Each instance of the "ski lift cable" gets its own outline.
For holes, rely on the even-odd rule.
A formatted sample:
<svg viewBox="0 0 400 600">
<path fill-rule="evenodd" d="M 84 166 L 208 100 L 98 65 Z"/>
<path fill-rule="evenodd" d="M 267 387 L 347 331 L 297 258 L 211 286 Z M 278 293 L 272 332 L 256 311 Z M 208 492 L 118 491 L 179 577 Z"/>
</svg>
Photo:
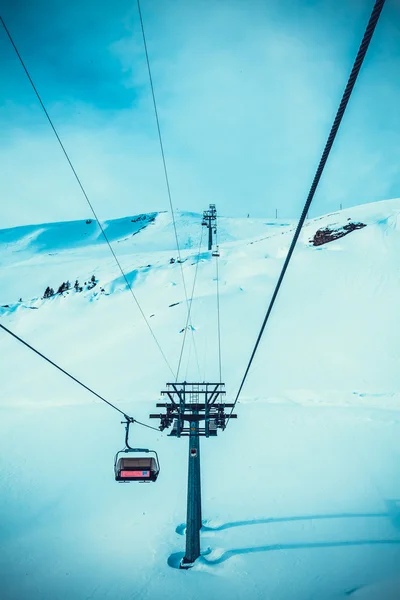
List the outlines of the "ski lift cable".
<svg viewBox="0 0 400 600">
<path fill-rule="evenodd" d="M 221 347 L 221 333 L 220 310 L 220 302 L 219 279 L 219 254 L 217 251 L 216 260 L 216 285 L 217 307 L 217 320 L 218 342 L 218 354 L 219 370 L 219 374 L 220 384 L 222 381 L 222 370 Z M 217 250 L 218 248 L 218 238 L 216 233 L 216 238 Z"/>
<path fill-rule="evenodd" d="M 104 402 L 124 416 L 129 422 L 134 423 L 159 432 L 159 429 L 156 428 L 139 421 L 128 415 L 123 411 L 102 396 L 86 385 L 67 371 L 58 365 L 31 345 L 2 324 L 0 324 L 0 328 L 13 337 L 46 361 L 63 373 L 99 399 Z"/>
<path fill-rule="evenodd" d="M 185 377 L 184 381 L 185 380 L 186 381 L 190 380 L 188 378 L 189 369 L 192 353 L 192 345 L 190 345 L 186 364 Z M 199 374 L 199 379 L 201 376 L 199 372 Z"/>
<path fill-rule="evenodd" d="M 178 381 L 181 364 L 183 356 L 184 348 L 189 324 L 191 325 L 191 312 L 195 289 L 197 278 L 198 268 L 203 236 L 203 229 L 201 229 L 201 233 L 200 237 L 199 248 L 197 255 L 195 272 L 192 289 L 188 312 L 185 326 L 183 339 L 181 348 L 176 377 L 176 381 Z M 193 344 L 198 371 L 200 376 L 200 368 L 198 356 L 197 348 L 194 337 L 193 328 L 191 327 L 191 331 Z"/>
<path fill-rule="evenodd" d="M 187 331 L 188 326 L 190 326 L 190 331 L 195 360 L 198 372 L 199 377 L 201 376 L 199 359 L 197 346 L 195 338 L 194 329 L 192 319 L 192 307 L 197 276 L 198 267 L 201 250 L 203 235 L 203 228 L 201 228 L 200 240 L 199 245 L 199 250 L 197 255 L 197 259 L 195 271 L 195 279 L 193 284 L 193 288 L 191 293 L 190 304 L 188 304 L 188 308 L 186 325 L 184 335 Z M 185 342 L 183 339 L 183 346 Z M 178 380 L 178 376 L 176 380 Z M 182 350 L 183 353 L 183 347 Z"/>
<path fill-rule="evenodd" d="M 189 301 L 183 269 L 183 265 L 182 261 L 175 216 L 175 212 L 173 207 L 172 198 L 168 172 L 163 143 L 155 93 L 146 38 L 140 2 L 140 0 L 137 0 L 137 4 L 145 53 L 152 98 L 160 148 L 166 185 L 173 224 L 175 238 L 183 285 L 188 314 L 190 313 Z M 190 326 L 192 322 L 189 320 Z"/>
<path fill-rule="evenodd" d="M 178 381 L 184 349 L 189 323 L 191 323 L 191 312 L 193 301 L 196 283 L 197 279 L 198 269 L 202 243 L 203 235 L 203 228 L 201 228 L 201 232 L 198 252 L 197 254 L 195 271 L 191 295 L 184 333 L 180 354 L 177 371 L 176 377 L 176 381 Z M 201 377 L 197 349 L 194 338 L 193 330 L 192 329 L 193 344 L 195 352 L 198 370 L 199 370 L 199 377 Z"/>
<path fill-rule="evenodd" d="M 192 319 L 192 307 L 196 282 L 194 282 L 194 286 L 192 292 L 188 314 L 192 344 L 194 350 L 194 354 L 197 368 L 199 377 L 201 376 L 199 359 L 197 345 L 196 343 L 194 329 Z M 199 246 L 199 251 L 197 256 L 196 269 L 195 275 L 197 279 L 197 273 L 200 256 L 203 234 L 203 229 L 201 229 L 200 239 Z"/>
<path fill-rule="evenodd" d="M 227 425 L 235 407 L 240 395 L 247 377 L 262 336 L 269 318 L 287 269 L 309 209 L 328 158 L 347 106 L 374 32 L 380 16 L 385 0 L 376 0 L 366 29 L 354 63 L 334 121 L 319 164 L 291 243 L 282 269 L 275 288 L 259 333 L 237 393 L 230 413 L 227 419 L 226 425 Z"/>
<path fill-rule="evenodd" d="M 44 104 L 36 86 L 32 79 L 28 70 L 8 29 L 1 15 L 0 20 L 21 64 L 38 100 L 53 131 L 56 137 L 64 155 L 86 200 L 106 242 L 122 275 L 125 282 L 154 340 L 170 372 L 174 374 L 172 369 L 160 344 L 158 341 L 144 312 L 121 265 L 121 264 L 114 251 L 106 233 L 89 198 L 81 181 L 74 167 L 63 143 Z"/>
<path fill-rule="evenodd" d="M 200 378 L 200 366 L 196 341 L 195 342 L 194 328 L 192 324 L 191 318 L 191 314 L 190 316 L 191 330 L 191 335 L 192 343 L 194 350 L 195 359 L 198 373 L 198 374 Z M 191 304 L 192 304 L 193 299 L 192 297 Z M 190 307 L 190 312 L 191 310 L 191 305 Z"/>
</svg>

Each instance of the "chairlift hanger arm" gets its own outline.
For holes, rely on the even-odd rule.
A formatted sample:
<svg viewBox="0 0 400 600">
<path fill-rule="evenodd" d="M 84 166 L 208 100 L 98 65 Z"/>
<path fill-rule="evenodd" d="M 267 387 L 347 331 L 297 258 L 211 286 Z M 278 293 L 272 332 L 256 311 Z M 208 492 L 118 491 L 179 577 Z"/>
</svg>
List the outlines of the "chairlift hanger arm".
<svg viewBox="0 0 400 600">
<path fill-rule="evenodd" d="M 126 448 L 127 450 L 149 452 L 149 450 L 137 448 L 132 448 L 129 443 L 129 431 L 130 425 L 136 422 L 134 418 L 127 416 L 127 420 L 121 423 L 125 423 L 125 442 Z"/>
</svg>

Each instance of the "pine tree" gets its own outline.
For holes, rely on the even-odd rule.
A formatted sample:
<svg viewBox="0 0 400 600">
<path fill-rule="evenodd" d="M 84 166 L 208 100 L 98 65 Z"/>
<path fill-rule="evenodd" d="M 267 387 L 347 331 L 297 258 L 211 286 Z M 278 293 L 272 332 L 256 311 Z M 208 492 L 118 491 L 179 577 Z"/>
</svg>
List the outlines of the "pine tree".
<svg viewBox="0 0 400 600">
<path fill-rule="evenodd" d="M 65 292 L 67 288 L 66 289 L 66 284 L 64 281 L 59 287 L 57 293 L 58 294 L 63 294 L 64 290 Z"/>
<path fill-rule="evenodd" d="M 50 297 L 54 296 L 54 289 L 48 286 L 45 291 L 44 294 L 43 298 L 50 298 Z"/>
<path fill-rule="evenodd" d="M 89 282 L 88 287 L 89 290 L 94 288 L 97 284 L 97 281 L 94 274 L 93 274 Z"/>
<path fill-rule="evenodd" d="M 74 286 L 75 291 L 78 292 L 80 291 L 79 281 L 77 280 L 76 279 Z"/>
</svg>

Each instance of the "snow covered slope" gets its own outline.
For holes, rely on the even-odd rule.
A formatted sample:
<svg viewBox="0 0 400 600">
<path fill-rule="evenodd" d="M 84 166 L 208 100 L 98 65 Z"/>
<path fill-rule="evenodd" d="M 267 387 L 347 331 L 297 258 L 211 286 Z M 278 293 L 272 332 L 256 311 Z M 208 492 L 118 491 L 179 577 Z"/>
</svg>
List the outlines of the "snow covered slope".
<svg viewBox="0 0 400 600">
<path fill-rule="evenodd" d="M 204 510 L 203 557 L 190 573 L 174 569 L 184 545 L 186 442 L 143 429 L 134 429 L 135 445 L 157 447 L 163 471 L 155 486 L 117 486 L 112 477 L 113 453 L 124 444 L 119 415 L 97 401 L 7 335 L 1 332 L 0 516 L 0 580 L 4 599 L 131 598 L 265 598 L 302 600 L 359 597 L 370 585 L 393 578 L 400 567 L 400 392 L 398 299 L 400 295 L 400 199 L 351 208 L 306 223 L 238 407 L 239 419 L 215 440 L 202 441 Z M 94 220 L 23 227 L 0 231 L 0 321 L 125 411 L 144 421 L 154 409 L 159 391 L 172 376 L 155 344 Z M 177 262 L 173 225 L 169 213 L 150 213 L 107 222 L 103 226 L 174 372 L 177 366 L 187 311 L 181 269 L 190 295 L 197 268 L 197 283 L 192 305 L 192 324 L 180 376 L 189 380 L 218 378 L 216 319 L 216 264 L 206 248 L 200 214 L 178 213 L 177 226 L 183 264 Z M 230 399 L 237 390 L 293 233 L 294 221 L 219 218 L 223 375 Z M 314 247 L 312 241 L 318 229 L 345 231 L 346 224 L 355 222 L 367 225 L 331 242 Z M 43 299 L 46 287 L 56 290 L 67 280 L 78 288 Z"/>
</svg>

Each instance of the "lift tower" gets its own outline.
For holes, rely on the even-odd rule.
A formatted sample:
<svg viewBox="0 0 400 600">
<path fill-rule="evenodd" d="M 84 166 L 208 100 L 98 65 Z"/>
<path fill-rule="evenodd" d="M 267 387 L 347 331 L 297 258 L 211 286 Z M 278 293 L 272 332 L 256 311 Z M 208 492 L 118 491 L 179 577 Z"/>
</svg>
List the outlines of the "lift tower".
<svg viewBox="0 0 400 600">
<path fill-rule="evenodd" d="M 200 436 L 209 437 L 217 435 L 217 429 L 225 429 L 227 417 L 224 408 L 232 408 L 235 404 L 222 402 L 226 392 L 224 383 L 190 383 L 185 381 L 181 383 L 167 383 L 167 389 L 162 391 L 160 395 L 168 397 L 168 401 L 164 403 L 157 403 L 157 407 L 165 409 L 165 413 L 155 414 L 150 414 L 150 418 L 160 419 L 160 431 L 173 426 L 169 435 L 176 437 L 189 437 L 188 478 L 186 536 L 186 549 L 184 557 L 181 562 L 181 568 L 189 569 L 200 555 L 200 532 L 202 525 L 201 495 L 200 456 Z M 237 418 L 237 414 L 231 414 L 229 418 Z"/>
<path fill-rule="evenodd" d="M 208 227 L 208 251 L 212 250 L 213 240 L 213 234 L 216 235 L 217 231 L 217 227 L 216 223 L 217 219 L 217 213 L 215 204 L 209 204 L 209 210 L 205 210 L 203 213 L 203 217 L 202 226 Z"/>
</svg>

